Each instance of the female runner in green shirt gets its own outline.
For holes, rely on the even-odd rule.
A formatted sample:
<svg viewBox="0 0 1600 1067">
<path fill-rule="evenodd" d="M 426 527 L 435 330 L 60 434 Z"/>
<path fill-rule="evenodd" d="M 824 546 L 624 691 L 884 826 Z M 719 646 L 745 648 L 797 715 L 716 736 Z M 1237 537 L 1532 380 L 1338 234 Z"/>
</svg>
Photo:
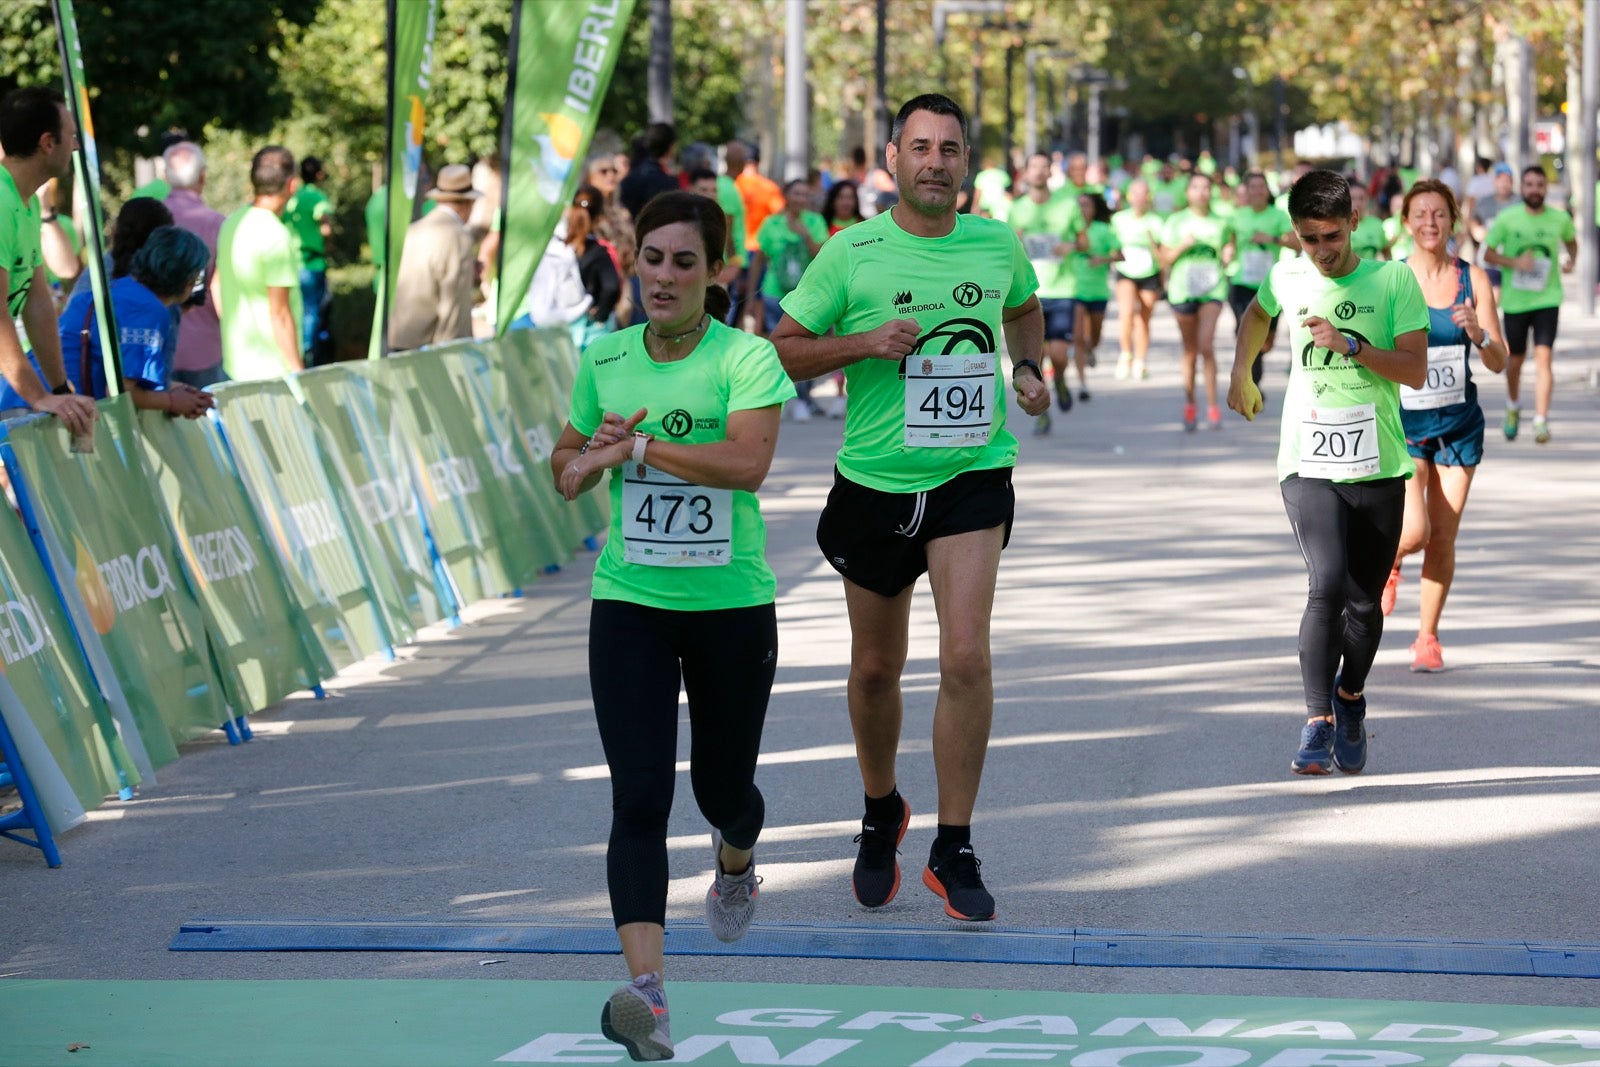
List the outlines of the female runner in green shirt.
<svg viewBox="0 0 1600 1067">
<path fill-rule="evenodd" d="M 1121 259 L 1120 243 L 1109 221 L 1111 213 L 1102 194 L 1098 192 L 1085 192 L 1078 196 L 1079 220 L 1074 227 L 1076 252 L 1070 260 L 1075 282 L 1074 299 L 1076 304 L 1074 337 L 1075 365 L 1080 385 L 1079 400 L 1088 401 L 1091 395 L 1087 387 L 1086 369 L 1096 363 L 1095 351 L 1100 341 L 1103 322 L 1110 295 L 1110 266 Z"/>
<path fill-rule="evenodd" d="M 1185 393 L 1184 430 L 1193 431 L 1198 426 L 1194 387 L 1197 363 L 1202 363 L 1209 428 L 1221 430 L 1221 417 L 1217 399 L 1217 374 L 1214 341 L 1216 327 L 1227 291 L 1227 280 L 1223 271 L 1222 253 L 1228 238 L 1227 221 L 1212 211 L 1212 181 L 1205 174 L 1195 173 L 1187 184 L 1188 207 L 1168 218 L 1162 241 L 1162 263 L 1169 270 L 1168 299 L 1178 322 L 1183 345 L 1182 366 Z"/>
<path fill-rule="evenodd" d="M 755 495 L 771 464 L 783 404 L 796 394 L 770 342 L 723 325 L 729 296 L 712 282 L 721 268 L 727 220 L 716 200 L 669 191 L 646 203 L 635 223 L 644 324 L 603 337 L 585 350 L 573 390 L 571 414 L 550 460 L 559 487 L 568 500 L 594 487 L 609 470 L 612 526 L 593 578 L 589 663 L 595 713 L 612 781 L 612 823 L 607 855 L 607 879 L 614 921 L 633 981 L 614 990 L 601 1013 L 602 1032 L 637 1060 L 671 1059 L 672 1047 L 661 975 L 668 873 L 666 834 L 675 782 L 680 681 L 687 694 L 691 732 L 690 778 L 697 803 L 712 828 L 715 876 L 706 898 L 707 925 L 724 942 L 744 936 L 752 917 L 758 884 L 752 853 L 764 819 L 764 803 L 753 777 L 776 662 L 775 578 L 765 559 L 765 530 Z"/>
</svg>

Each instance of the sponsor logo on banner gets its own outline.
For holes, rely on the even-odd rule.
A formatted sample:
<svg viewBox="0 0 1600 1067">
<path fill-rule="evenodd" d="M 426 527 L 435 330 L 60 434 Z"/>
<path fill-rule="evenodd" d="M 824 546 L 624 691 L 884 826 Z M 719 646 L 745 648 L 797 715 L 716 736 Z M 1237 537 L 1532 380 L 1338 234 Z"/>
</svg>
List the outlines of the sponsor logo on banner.
<svg viewBox="0 0 1600 1067">
<path fill-rule="evenodd" d="M 0 657 L 7 667 L 33 656 L 54 643 L 54 637 L 45 621 L 45 617 L 36 597 L 26 595 L 20 599 L 0 602 Z"/>
<path fill-rule="evenodd" d="M 437 18 L 437 3 L 429 3 L 426 26 L 422 43 L 420 62 L 416 79 L 416 92 L 408 94 L 409 110 L 402 150 L 402 187 L 407 198 L 414 200 L 417 194 L 419 174 L 421 169 L 426 115 L 424 100 L 430 87 L 433 64 L 433 47 Z"/>
<path fill-rule="evenodd" d="M 553 445 L 548 430 L 541 426 L 528 428 L 524 432 L 524 438 L 529 452 L 535 462 L 543 462 L 548 459 L 553 449 Z"/>
<path fill-rule="evenodd" d="M 612 38 L 620 28 L 616 17 L 619 12 L 618 0 L 591 3 L 579 29 L 561 101 L 567 111 L 586 116 L 592 111 L 601 90 L 606 57 L 612 46 Z M 563 188 L 571 172 L 584 140 L 584 129 L 569 114 L 559 111 L 542 111 L 537 113 L 545 128 L 533 136 L 535 150 L 528 157 L 534 176 L 534 188 L 540 198 L 553 205 L 561 202 Z"/>
<path fill-rule="evenodd" d="M 97 563 L 81 539 L 76 539 L 75 582 L 89 615 L 91 624 L 97 633 L 107 636 L 114 627 L 118 612 L 129 611 L 149 602 L 159 600 L 176 588 L 165 551 L 153 544 L 144 546 L 136 552 L 117 556 L 103 563 Z"/>
<path fill-rule="evenodd" d="M 331 503 L 326 500 L 317 500 L 288 507 L 289 531 L 297 549 L 307 550 L 326 544 L 338 541 L 343 537 L 343 531 Z"/>
<path fill-rule="evenodd" d="M 186 537 L 190 561 L 197 575 L 208 584 L 248 574 L 254 571 L 258 563 L 256 555 L 248 539 L 240 528 L 236 525 L 219 530 Z"/>
<path fill-rule="evenodd" d="M 402 481 L 381 478 L 356 486 L 355 493 L 357 506 L 368 526 L 376 526 L 402 515 L 414 514 L 416 509 L 416 499 L 411 487 Z"/>
<path fill-rule="evenodd" d="M 491 441 L 484 444 L 484 451 L 497 478 L 504 481 L 516 476 L 524 475 L 525 471 L 516 454 L 515 444 Z"/>
<path fill-rule="evenodd" d="M 1252 1019 L 1249 1005 L 1240 1005 L 1230 1019 L 1201 1014 L 1182 1019 L 1177 1003 L 1167 1013 L 1023 1014 L 991 1019 L 945 1011 L 845 1010 L 729 1006 L 695 1033 L 676 1035 L 676 1061 L 756 1064 L 914 1063 L 922 1067 L 953 1067 L 1023 1060 L 1082 1067 L 1132 1067 L 1158 1063 L 1194 1067 L 1308 1067 L 1346 1063 L 1463 1067 L 1554 1067 L 1558 1064 L 1593 1064 L 1600 1031 L 1559 1025 L 1495 1027 L 1416 1018 L 1414 1004 L 1385 1011 L 1373 1004 L 1335 1002 L 1297 1005 L 1306 1015 L 1285 1014 L 1268 1008 Z M 615 1044 L 593 1032 L 546 1032 L 496 1058 L 496 1062 L 538 1064 L 618 1062 L 622 1057 Z"/>
</svg>

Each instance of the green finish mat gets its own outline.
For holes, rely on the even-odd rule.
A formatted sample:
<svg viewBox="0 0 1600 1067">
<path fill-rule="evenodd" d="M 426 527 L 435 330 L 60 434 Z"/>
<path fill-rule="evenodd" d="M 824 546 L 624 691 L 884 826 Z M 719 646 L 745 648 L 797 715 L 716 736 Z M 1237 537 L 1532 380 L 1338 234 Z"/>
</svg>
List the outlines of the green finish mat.
<svg viewBox="0 0 1600 1067">
<path fill-rule="evenodd" d="M 1084 1067 L 1304 1067 L 1419 1064 L 1428 1067 L 1530 1067 L 1600 1065 L 1600 1009 L 1245 997 L 1126 995 L 808 985 L 679 982 L 668 985 L 677 1063 L 957 1067 L 1022 1061 Z M 0 1065 L 230 1067 L 381 1065 L 387 1067 L 628 1062 L 624 1052 L 599 1036 L 598 1015 L 610 983 L 500 980 L 202 981 L 117 982 L 0 980 Z"/>
</svg>

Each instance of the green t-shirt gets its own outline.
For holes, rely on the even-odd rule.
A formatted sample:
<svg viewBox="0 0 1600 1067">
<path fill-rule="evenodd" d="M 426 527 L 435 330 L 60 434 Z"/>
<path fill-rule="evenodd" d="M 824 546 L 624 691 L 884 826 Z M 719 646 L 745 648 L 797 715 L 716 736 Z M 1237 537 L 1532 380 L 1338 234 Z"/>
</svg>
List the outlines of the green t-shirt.
<svg viewBox="0 0 1600 1067">
<path fill-rule="evenodd" d="M 307 269 L 314 271 L 326 271 L 325 244 L 321 229 L 321 224 L 333 214 L 333 208 L 327 197 L 314 185 L 304 185 L 293 194 L 285 207 L 282 220 L 295 234 L 298 240 L 302 262 Z"/>
<path fill-rule="evenodd" d="M 1283 313 L 1290 339 L 1291 372 L 1285 396 L 1277 467 L 1280 481 L 1293 474 L 1349 482 L 1412 476 L 1415 466 L 1407 451 L 1399 405 L 1399 385 L 1350 360 L 1345 352 L 1314 347 L 1303 321 L 1310 316 L 1324 317 L 1339 330 L 1380 349 L 1393 349 L 1397 336 L 1429 327 L 1429 312 L 1416 277 L 1406 264 L 1361 260 L 1351 273 L 1339 278 L 1325 278 L 1307 257 L 1275 265 L 1257 292 L 1257 302 L 1269 316 Z M 1302 444 L 1308 457 L 1303 465 Z"/>
<path fill-rule="evenodd" d="M 731 264 L 742 267 L 749 261 L 743 241 L 747 228 L 744 201 L 733 178 L 726 175 L 717 175 L 717 199 L 729 221 L 729 229 L 732 247 L 728 259 Z"/>
<path fill-rule="evenodd" d="M 1400 216 L 1394 215 L 1383 220 L 1383 232 L 1386 239 L 1391 260 L 1398 261 L 1408 258 L 1414 247 L 1414 241 Z"/>
<path fill-rule="evenodd" d="M 1575 224 L 1567 212 L 1547 206 L 1537 214 L 1529 213 L 1525 204 L 1517 203 L 1507 207 L 1497 214 L 1490 226 L 1485 243 L 1504 257 L 1518 257 L 1531 251 L 1534 256 L 1534 269 L 1526 272 L 1502 267 L 1501 309 L 1508 314 L 1561 306 L 1562 288 L 1559 266 L 1563 244 L 1575 240 Z"/>
<path fill-rule="evenodd" d="M 1222 268 L 1221 254 L 1227 239 L 1227 221 L 1215 215 L 1197 215 L 1186 208 L 1168 218 L 1160 243 L 1169 248 L 1176 248 L 1192 237 L 1196 243 L 1175 261 L 1170 270 L 1168 286 L 1168 302 L 1174 304 L 1205 300 L 1221 301 L 1227 296 L 1227 281 Z"/>
<path fill-rule="evenodd" d="M 1121 247 L 1115 231 L 1109 223 L 1097 220 L 1087 225 L 1089 252 L 1075 252 L 1071 257 L 1071 268 L 1074 275 L 1076 299 L 1087 301 L 1108 300 L 1110 296 L 1110 264 L 1104 263 L 1096 265 L 1090 263 L 1090 258 L 1106 258 Z M 1081 224 L 1076 228 L 1081 232 L 1083 228 Z"/>
<path fill-rule="evenodd" d="M 1180 177 L 1164 182 L 1157 177 L 1149 180 L 1153 210 L 1165 218 L 1181 210 L 1186 210 L 1188 179 Z"/>
<path fill-rule="evenodd" d="M 1109 222 L 1116 233 L 1124 258 L 1116 264 L 1118 273 L 1123 277 L 1136 280 L 1152 277 L 1159 273 L 1160 267 L 1155 255 L 1155 246 L 1160 243 L 1164 229 L 1164 220 L 1152 208 L 1141 217 L 1130 207 L 1114 214 Z"/>
<path fill-rule="evenodd" d="M 128 199 L 149 198 L 164 201 L 170 194 L 172 190 L 169 182 L 162 178 L 157 178 L 137 188 L 129 195 Z"/>
<path fill-rule="evenodd" d="M 783 299 L 783 309 L 803 328 L 820 336 L 835 328 L 841 336 L 867 332 L 895 318 L 912 317 L 918 321 L 919 341 L 905 362 L 865 359 L 845 367 L 850 403 L 837 468 L 848 479 L 884 492 L 915 493 L 934 488 L 967 471 L 1014 467 L 1018 442 L 1006 427 L 1007 379 L 997 354 L 992 378 L 964 381 L 962 396 L 954 396 L 955 382 L 917 402 L 918 382 L 928 382 L 936 357 L 993 353 L 1003 350 L 1002 309 L 1022 306 L 1039 286 L 1021 242 L 1005 223 L 970 215 L 957 215 L 953 232 L 940 238 L 919 238 L 901 230 L 888 210 L 858 224 L 824 246 L 796 290 Z M 922 434 L 928 419 L 986 420 L 988 442 L 959 448 L 907 445 L 907 437 Z M 907 408 L 928 413 L 908 426 Z M 933 398 L 945 405 L 930 411 Z"/>
<path fill-rule="evenodd" d="M 4 166 L 0 166 L 0 265 L 8 274 L 7 310 L 11 318 L 18 319 L 24 308 L 37 268 L 43 264 L 40 230 L 40 207 L 36 197 L 23 200 L 11 174 Z"/>
<path fill-rule="evenodd" d="M 777 581 L 765 558 L 766 532 L 754 492 L 695 487 L 647 466 L 642 480 L 632 460 L 609 472 L 611 531 L 593 572 L 592 597 L 673 610 L 706 611 L 762 605 L 774 601 Z M 695 445 L 725 440 L 729 414 L 783 404 L 797 394 L 770 342 L 712 320 L 699 344 L 682 360 L 658 364 L 645 350 L 643 324 L 599 338 L 583 352 L 573 388 L 569 421 L 578 432 L 592 436 L 607 412 L 630 413 L 644 407 L 650 412 L 638 429 L 664 441 Z"/>
<path fill-rule="evenodd" d="M 385 228 L 387 185 L 382 185 L 369 197 L 364 210 L 365 225 L 373 264 L 380 272 L 385 263 L 387 236 Z"/>
<path fill-rule="evenodd" d="M 764 295 L 781 298 L 797 286 L 813 258 L 804 240 L 790 228 L 787 214 L 777 213 L 764 220 L 757 233 L 757 245 L 768 261 L 762 277 L 761 290 Z M 813 240 L 820 244 L 826 241 L 828 236 L 826 223 L 820 214 L 802 210 L 799 220 Z"/>
<path fill-rule="evenodd" d="M 1041 205 L 1029 196 L 1018 197 L 1011 206 L 1006 224 L 1020 235 L 1029 260 L 1039 281 L 1038 296 L 1042 299 L 1071 299 L 1075 293 L 1073 273 L 1065 257 L 1056 255 L 1054 249 L 1057 244 L 1067 241 L 1080 216 L 1075 194 L 1064 189 L 1055 193 Z"/>
<path fill-rule="evenodd" d="M 1257 288 L 1272 265 L 1279 260 L 1282 246 L 1277 243 L 1277 239 L 1292 232 L 1292 225 L 1287 213 L 1270 204 L 1260 211 L 1247 207 L 1237 208 L 1228 220 L 1227 232 L 1235 243 L 1233 259 L 1228 268 L 1228 278 L 1232 284 L 1248 288 Z M 1251 240 L 1260 233 L 1274 239 L 1272 244 L 1259 244 Z"/>
<path fill-rule="evenodd" d="M 1381 258 L 1388 248 L 1389 239 L 1383 221 L 1374 216 L 1368 215 L 1361 219 L 1351 237 L 1351 248 L 1360 258 L 1375 260 Z"/>
<path fill-rule="evenodd" d="M 300 338 L 303 313 L 299 282 L 300 258 L 291 233 L 271 210 L 251 205 L 236 211 L 225 220 L 218 237 L 218 268 L 221 292 L 220 312 L 224 370 L 232 380 L 256 380 L 278 378 L 289 372 L 272 330 L 268 288 L 288 288 L 296 342 Z"/>
</svg>

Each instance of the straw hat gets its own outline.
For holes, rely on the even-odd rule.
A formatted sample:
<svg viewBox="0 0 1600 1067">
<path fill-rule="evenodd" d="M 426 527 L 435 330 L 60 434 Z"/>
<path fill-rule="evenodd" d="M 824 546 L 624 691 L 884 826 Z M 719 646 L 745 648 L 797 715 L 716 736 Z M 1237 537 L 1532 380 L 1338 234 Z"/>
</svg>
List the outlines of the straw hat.
<svg viewBox="0 0 1600 1067">
<path fill-rule="evenodd" d="M 427 198 L 442 201 L 469 201 L 481 198 L 482 194 L 472 187 L 472 173 L 468 166 L 460 164 L 452 164 L 444 167 L 439 171 L 435 187 L 427 193 Z"/>
</svg>

